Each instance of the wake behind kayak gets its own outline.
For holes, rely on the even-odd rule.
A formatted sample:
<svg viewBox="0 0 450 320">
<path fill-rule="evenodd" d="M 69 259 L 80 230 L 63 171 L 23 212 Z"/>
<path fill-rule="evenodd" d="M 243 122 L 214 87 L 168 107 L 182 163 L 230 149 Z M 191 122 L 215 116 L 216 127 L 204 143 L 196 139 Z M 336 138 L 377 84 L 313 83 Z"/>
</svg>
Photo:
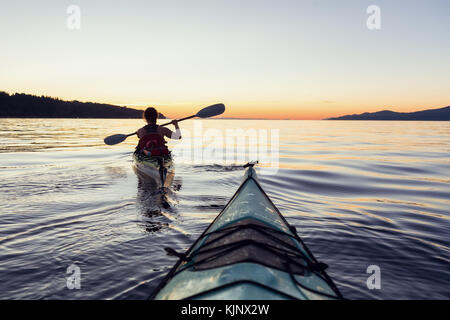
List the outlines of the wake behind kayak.
<svg viewBox="0 0 450 320">
<path fill-rule="evenodd" d="M 266 194 L 258 182 L 252 165 L 250 165 L 245 175 L 245 179 L 237 191 L 222 211 L 185 254 L 180 254 L 167 247 L 167 252 L 180 258 L 166 277 L 152 293 L 151 298 L 167 300 L 189 299 L 246 300 L 297 299 L 301 300 L 342 299 L 341 294 L 325 271 L 326 265 L 317 261 L 297 234 L 294 227 L 290 226 Z"/>
</svg>

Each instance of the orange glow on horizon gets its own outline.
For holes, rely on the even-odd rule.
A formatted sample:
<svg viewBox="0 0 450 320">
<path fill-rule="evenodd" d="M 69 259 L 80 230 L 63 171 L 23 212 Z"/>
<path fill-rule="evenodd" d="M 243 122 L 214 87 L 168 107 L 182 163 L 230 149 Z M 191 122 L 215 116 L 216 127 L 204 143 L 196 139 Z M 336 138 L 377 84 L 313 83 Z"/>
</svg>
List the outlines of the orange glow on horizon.
<svg viewBox="0 0 450 320">
<path fill-rule="evenodd" d="M 348 107 L 336 108 L 316 106 L 310 108 L 306 107 L 286 107 L 274 105 L 265 105 L 261 102 L 261 107 L 256 107 L 230 103 L 230 104 L 225 103 L 226 107 L 225 113 L 216 118 L 260 119 L 297 120 L 320 120 L 328 118 L 354 114 L 360 114 L 366 112 L 375 112 L 385 110 L 389 110 L 397 112 L 413 112 L 428 109 L 433 109 L 445 107 L 449 104 L 443 104 L 427 106 L 417 106 L 413 108 L 406 106 L 402 107 L 374 106 L 367 106 L 366 108 Z M 147 105 L 154 107 L 168 118 L 181 118 L 195 113 L 200 109 L 214 103 L 206 104 L 197 103 L 197 108 L 190 105 L 160 105 Z M 148 106 L 128 106 L 137 109 L 144 109 Z"/>
<path fill-rule="evenodd" d="M 70 29 L 66 22 L 75 17 L 65 14 L 65 4 L 46 1 L 26 10 L 12 2 L 5 3 L 3 22 L 5 26 L 4 43 L 8 44 L 7 50 L 0 51 L 0 91 L 58 97 L 63 100 L 111 104 L 138 109 L 153 106 L 167 117 L 176 118 L 186 117 L 209 105 L 221 102 L 227 106 L 222 118 L 278 119 L 319 119 L 386 110 L 409 112 L 444 107 L 450 105 L 450 92 L 448 82 L 450 76 L 449 59 L 450 43 L 437 36 L 449 29 L 448 4 L 444 1 L 432 6 L 423 1 L 407 7 L 420 23 L 411 23 L 411 15 L 405 13 L 404 5 L 393 1 L 389 8 L 389 24 L 379 30 L 371 30 L 365 25 L 366 9 L 364 5 L 349 2 L 341 6 L 330 0 L 319 7 L 314 1 L 289 1 L 282 5 L 275 1 L 261 2 L 256 6 L 235 1 L 209 1 L 207 10 L 203 4 L 178 0 L 176 5 L 167 1 L 139 1 L 132 6 L 122 3 L 106 6 L 94 1 L 83 1 L 80 29 Z"/>
<path fill-rule="evenodd" d="M 19 91 L 18 92 L 32 95 L 57 97 L 63 100 L 70 101 L 76 100 L 84 102 L 102 103 L 142 110 L 150 106 L 154 107 L 168 118 L 172 119 L 185 117 L 194 114 L 203 108 L 216 103 L 224 103 L 226 107 L 226 112 L 216 118 L 260 119 L 303 120 L 318 120 L 352 114 L 358 114 L 366 112 L 375 112 L 385 110 L 389 110 L 399 112 L 409 112 L 446 107 L 450 104 L 445 98 L 440 98 L 434 97 L 432 101 L 424 97 L 420 100 L 412 101 L 400 100 L 399 98 L 393 99 L 391 103 L 384 101 L 373 101 L 369 103 L 363 98 L 357 99 L 356 93 L 350 100 L 343 102 L 326 100 L 308 101 L 233 101 L 213 100 L 174 102 L 152 101 L 152 99 L 148 99 L 149 103 L 142 103 L 145 99 L 141 99 L 130 103 L 123 99 L 113 99 L 106 97 L 92 96 L 89 98 L 71 94 L 55 94 L 48 90 L 35 90 L 26 92 Z M 11 90 L 7 93 L 12 94 L 17 92 Z"/>
</svg>

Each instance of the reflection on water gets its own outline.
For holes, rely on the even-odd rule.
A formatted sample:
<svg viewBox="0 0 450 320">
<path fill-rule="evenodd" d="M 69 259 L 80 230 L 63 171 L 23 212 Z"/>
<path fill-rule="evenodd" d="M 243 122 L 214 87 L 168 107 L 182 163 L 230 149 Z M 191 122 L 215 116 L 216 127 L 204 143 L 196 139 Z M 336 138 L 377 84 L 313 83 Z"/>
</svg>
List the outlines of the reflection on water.
<svg viewBox="0 0 450 320">
<path fill-rule="evenodd" d="M 149 178 L 143 178 L 138 176 L 137 208 L 141 213 L 143 218 L 142 227 L 148 232 L 157 232 L 164 228 L 168 228 L 170 220 L 168 216 L 173 217 L 176 213 L 176 209 L 174 204 L 176 201 L 176 195 L 174 191 L 179 191 L 181 188 L 181 180 L 176 180 L 170 187 L 161 189 L 159 185 L 156 182 Z"/>
<path fill-rule="evenodd" d="M 158 193 L 147 181 L 139 180 L 133 171 L 131 157 L 137 139 L 133 137 L 114 147 L 105 146 L 102 139 L 110 134 L 134 132 L 141 124 L 139 120 L 37 119 L 0 119 L 0 273 L 2 280 L 0 298 L 63 299 L 145 299 L 176 260 L 166 255 L 163 248 L 170 247 L 178 251 L 185 251 L 221 210 L 239 186 L 244 171 L 238 163 L 223 165 L 211 159 L 193 164 L 179 157 L 175 159 L 176 174 L 172 184 L 165 194 Z M 277 175 L 259 177 L 264 189 L 318 258 L 330 266 L 329 273 L 348 299 L 411 299 L 448 298 L 450 250 L 449 236 L 450 176 L 450 122 L 358 122 L 214 120 L 203 122 L 203 129 L 280 129 L 280 169 Z M 75 262 L 82 270 L 82 290 L 68 290 L 65 286 L 67 267 Z M 366 286 L 368 265 L 379 265 L 382 273 L 382 290 L 369 290 Z M 181 123 L 182 130 L 193 132 L 192 120 Z"/>
</svg>

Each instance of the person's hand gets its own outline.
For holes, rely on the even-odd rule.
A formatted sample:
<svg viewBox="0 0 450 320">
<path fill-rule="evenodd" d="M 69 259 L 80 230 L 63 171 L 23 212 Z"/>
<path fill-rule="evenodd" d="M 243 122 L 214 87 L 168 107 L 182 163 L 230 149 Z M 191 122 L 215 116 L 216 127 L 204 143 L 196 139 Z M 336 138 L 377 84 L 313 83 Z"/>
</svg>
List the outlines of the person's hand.
<svg viewBox="0 0 450 320">
<path fill-rule="evenodd" d="M 172 123 L 175 127 L 176 128 L 178 128 L 178 120 L 173 120 Z"/>
</svg>

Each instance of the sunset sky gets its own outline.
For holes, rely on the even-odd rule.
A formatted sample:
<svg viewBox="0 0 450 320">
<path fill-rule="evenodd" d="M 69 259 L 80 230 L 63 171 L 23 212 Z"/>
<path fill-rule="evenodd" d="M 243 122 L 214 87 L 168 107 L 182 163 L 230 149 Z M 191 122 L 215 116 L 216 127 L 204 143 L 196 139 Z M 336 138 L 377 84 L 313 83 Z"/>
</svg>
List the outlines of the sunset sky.
<svg viewBox="0 0 450 320">
<path fill-rule="evenodd" d="M 266 1 L 260 0 L 150 1 L 56 0 L 25 1 L 17 0 L 0 3 L 0 34 L 2 42 L 0 53 L 0 91 L 48 95 L 64 99 L 108 103 L 140 108 L 151 105 L 170 117 L 186 116 L 207 105 L 222 102 L 227 105 L 226 117 L 300 119 L 318 119 L 345 114 L 388 109 L 399 111 L 413 111 L 450 105 L 450 1 L 356 0 L 320 0 Z M 369 30 L 366 25 L 368 6 L 374 4 L 381 8 L 381 30 Z M 81 30 L 68 30 L 66 23 L 69 16 L 66 11 L 70 4 L 77 4 L 81 10 Z"/>
</svg>

